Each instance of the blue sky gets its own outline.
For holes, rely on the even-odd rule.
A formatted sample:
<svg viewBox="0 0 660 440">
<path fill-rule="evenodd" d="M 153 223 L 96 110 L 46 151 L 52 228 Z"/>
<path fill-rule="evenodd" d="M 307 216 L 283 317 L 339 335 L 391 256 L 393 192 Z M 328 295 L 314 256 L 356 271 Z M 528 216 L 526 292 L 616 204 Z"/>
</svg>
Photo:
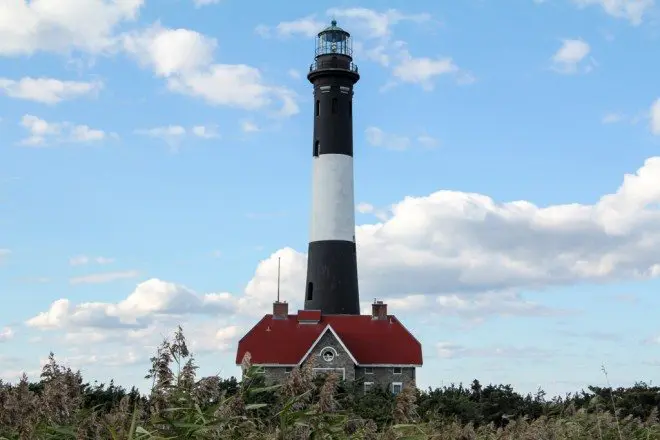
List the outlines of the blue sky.
<svg viewBox="0 0 660 440">
<path fill-rule="evenodd" d="M 276 291 L 277 259 L 282 260 L 282 294 L 297 309 L 303 297 L 311 181 L 312 90 L 304 76 L 314 55 L 314 34 L 334 18 L 353 35 L 361 79 L 355 90 L 354 119 L 357 234 L 361 294 L 364 310 L 375 296 L 381 299 L 423 342 L 425 363 L 418 376 L 420 387 L 471 381 L 510 383 L 524 392 L 543 386 L 551 395 L 605 382 L 600 364 L 605 364 L 614 385 L 653 380 L 660 362 L 660 328 L 657 323 L 660 229 L 660 92 L 657 87 L 660 10 L 653 0 L 591 0 L 410 2 L 264 2 L 257 7 L 233 0 L 209 1 L 10 0 L 0 24 L 0 292 L 0 378 L 14 381 L 23 370 L 35 378 L 49 351 L 91 379 L 141 385 L 152 349 L 180 323 L 200 361 L 202 374 L 239 374 L 233 363 L 237 339 L 269 308 Z"/>
</svg>

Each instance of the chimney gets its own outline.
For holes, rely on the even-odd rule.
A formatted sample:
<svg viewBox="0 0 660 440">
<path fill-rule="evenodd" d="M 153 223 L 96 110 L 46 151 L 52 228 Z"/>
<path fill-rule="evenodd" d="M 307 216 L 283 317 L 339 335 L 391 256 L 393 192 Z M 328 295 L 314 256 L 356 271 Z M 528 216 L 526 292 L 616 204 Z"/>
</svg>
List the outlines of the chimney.
<svg viewBox="0 0 660 440">
<path fill-rule="evenodd" d="M 277 301 L 273 303 L 273 318 L 276 319 L 287 319 L 288 317 L 288 302 L 283 302 Z"/>
<path fill-rule="evenodd" d="M 372 305 L 372 319 L 379 320 L 387 320 L 387 304 L 383 303 L 383 301 L 376 301 L 376 299 Z"/>
</svg>

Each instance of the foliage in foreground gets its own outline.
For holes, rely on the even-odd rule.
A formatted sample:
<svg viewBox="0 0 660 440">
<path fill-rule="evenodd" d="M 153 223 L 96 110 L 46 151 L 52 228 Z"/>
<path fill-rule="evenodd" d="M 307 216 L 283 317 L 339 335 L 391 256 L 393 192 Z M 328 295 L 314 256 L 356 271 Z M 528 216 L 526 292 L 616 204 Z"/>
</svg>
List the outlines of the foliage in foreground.
<svg viewBox="0 0 660 440">
<path fill-rule="evenodd" d="M 459 385 L 423 391 L 408 389 L 395 397 L 384 390 L 376 389 L 363 396 L 357 384 L 344 384 L 334 375 L 314 379 L 310 364 L 294 370 L 285 384 L 266 387 L 263 378 L 250 363 L 249 355 L 243 360 L 243 380 L 208 377 L 197 380 L 195 362 L 180 327 L 171 342 L 165 339 L 152 359 L 152 366 L 146 377 L 152 380 L 152 391 L 144 397 L 134 388 L 128 391 L 111 383 L 107 386 L 85 384 L 80 373 L 58 365 L 52 353 L 38 383 L 30 383 L 24 374 L 17 385 L 0 383 L 0 439 L 273 439 L 291 440 L 300 439 L 435 439 L 440 440 L 525 439 L 660 439 L 660 388 L 641 383 L 629 388 L 618 389 L 590 387 L 588 391 L 548 400 L 540 389 L 535 395 L 521 396 L 509 386 L 482 386 L 476 379 L 469 388 Z"/>
</svg>

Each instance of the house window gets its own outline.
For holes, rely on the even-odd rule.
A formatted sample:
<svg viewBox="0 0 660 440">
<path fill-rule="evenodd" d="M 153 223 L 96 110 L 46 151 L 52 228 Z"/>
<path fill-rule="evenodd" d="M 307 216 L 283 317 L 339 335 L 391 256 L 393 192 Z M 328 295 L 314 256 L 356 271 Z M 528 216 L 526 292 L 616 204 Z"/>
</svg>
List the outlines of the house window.
<svg viewBox="0 0 660 440">
<path fill-rule="evenodd" d="M 393 374 L 398 375 L 398 374 L 402 374 L 402 367 L 393 367 Z"/>
<path fill-rule="evenodd" d="M 325 347 L 321 352 L 321 356 L 325 362 L 330 362 L 334 359 L 336 354 L 335 350 L 331 347 Z"/>
<path fill-rule="evenodd" d="M 319 156 L 320 144 L 319 140 L 316 140 L 314 144 L 313 152 L 313 156 L 316 157 L 318 157 Z"/>
<path fill-rule="evenodd" d="M 313 284 L 312 282 L 308 282 L 306 295 L 306 299 L 307 301 L 311 301 L 313 297 Z"/>
<path fill-rule="evenodd" d="M 260 374 L 266 373 L 265 372 L 265 367 L 261 366 L 259 366 L 256 368 L 256 372 Z"/>
<path fill-rule="evenodd" d="M 285 367 L 285 374 L 290 374 L 292 372 L 293 368 L 291 367 Z"/>
<path fill-rule="evenodd" d="M 373 368 L 371 367 L 365 367 L 364 372 L 366 374 L 373 374 Z"/>
<path fill-rule="evenodd" d="M 316 100 L 315 105 L 315 116 L 317 116 L 317 118 L 320 114 L 320 100 Z"/>
<path fill-rule="evenodd" d="M 392 393 L 395 395 L 401 393 L 402 389 L 402 383 L 400 382 L 393 382 L 392 385 Z"/>
<path fill-rule="evenodd" d="M 364 385 L 364 392 L 366 393 L 370 391 L 373 387 L 374 383 L 372 382 L 365 382 Z"/>
<path fill-rule="evenodd" d="M 332 113 L 335 114 L 337 113 L 338 109 L 338 102 L 337 98 L 332 98 Z"/>
</svg>

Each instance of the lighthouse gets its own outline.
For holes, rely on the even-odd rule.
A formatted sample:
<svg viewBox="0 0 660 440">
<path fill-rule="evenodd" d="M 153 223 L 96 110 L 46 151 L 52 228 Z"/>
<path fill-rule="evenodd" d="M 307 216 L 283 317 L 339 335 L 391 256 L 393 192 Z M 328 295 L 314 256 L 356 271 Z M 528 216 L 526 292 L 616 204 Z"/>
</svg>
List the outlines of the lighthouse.
<svg viewBox="0 0 660 440">
<path fill-rule="evenodd" d="M 352 41 L 349 33 L 344 30 L 334 21 L 317 35 L 315 57 L 307 77 L 313 86 L 314 106 L 312 153 L 312 205 L 304 309 L 309 310 L 318 310 L 327 315 L 360 315 L 355 229 L 353 146 L 352 108 L 353 88 L 360 77 L 352 58 Z"/>
</svg>

